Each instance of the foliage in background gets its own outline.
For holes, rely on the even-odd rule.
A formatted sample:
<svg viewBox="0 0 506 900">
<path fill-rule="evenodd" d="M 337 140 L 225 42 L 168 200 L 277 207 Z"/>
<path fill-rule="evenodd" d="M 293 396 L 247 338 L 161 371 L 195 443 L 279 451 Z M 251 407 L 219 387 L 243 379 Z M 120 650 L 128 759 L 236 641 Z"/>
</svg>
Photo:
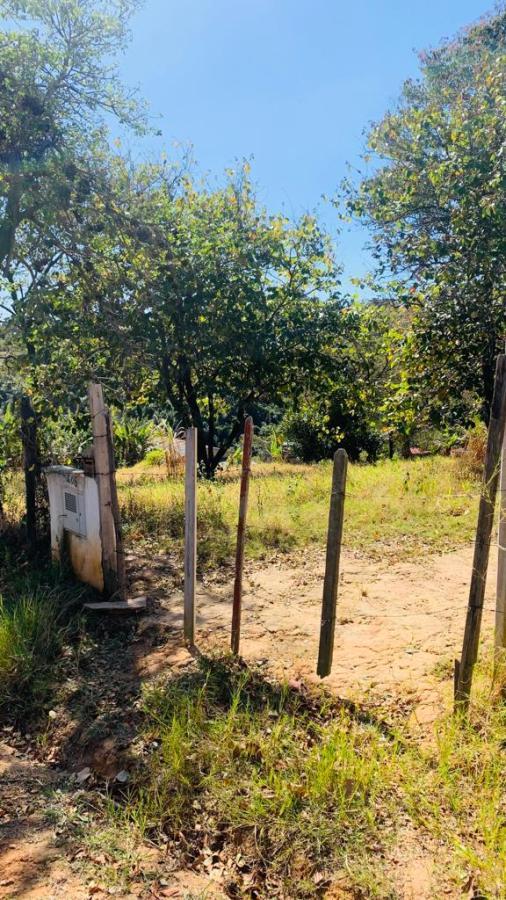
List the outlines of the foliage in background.
<svg viewBox="0 0 506 900">
<path fill-rule="evenodd" d="M 206 476 L 211 477 L 241 434 L 245 415 L 260 404 L 283 404 L 316 374 L 324 346 L 339 343 L 342 301 L 338 294 L 338 272 L 329 240 L 315 220 L 307 215 L 295 225 L 279 216 L 269 216 L 257 203 L 246 169 L 231 174 L 225 187 L 213 190 L 192 183 L 188 177 L 175 184 L 173 174 L 162 167 L 142 167 L 132 171 L 118 165 L 115 178 L 118 208 L 130 210 L 123 226 L 106 228 L 89 241 L 93 252 L 93 292 L 77 266 L 70 270 L 65 284 L 47 293 L 49 315 L 39 318 L 33 338 L 40 382 L 46 359 L 52 383 L 62 383 L 61 368 L 69 354 L 80 377 L 93 366 L 106 387 L 114 372 L 129 406 L 147 404 L 170 408 L 181 425 L 194 424 L 199 430 L 199 463 Z"/>
<path fill-rule="evenodd" d="M 135 0 L 120 0 L 112 11 L 101 1 L 4 0 L 0 7 L 6 23 L 0 42 L 5 127 L 0 142 L 0 300 L 5 318 L 0 335 L 0 365 L 32 399 L 44 422 L 40 447 L 47 458 L 72 459 L 84 438 L 83 395 L 88 378 L 101 379 L 108 402 L 118 407 L 117 446 L 119 461 L 133 464 L 151 448 L 147 419 L 165 415 L 179 424 L 198 426 L 200 468 L 210 478 L 237 445 L 245 415 L 253 412 L 258 433 L 266 409 L 276 407 L 283 421 L 279 431 L 291 452 L 306 460 L 326 458 L 343 445 L 353 459 L 372 459 L 399 451 L 405 456 L 423 433 L 427 446 L 438 446 L 429 434 L 450 435 L 471 424 L 477 408 L 486 420 L 495 359 L 506 327 L 504 268 L 505 204 L 501 149 L 504 142 L 504 84 L 505 12 L 499 13 L 422 58 L 422 79 L 405 85 L 400 106 L 370 131 L 370 150 L 380 163 L 357 189 L 346 186 L 346 209 L 372 227 L 378 265 L 375 292 L 388 302 L 350 305 L 339 289 L 339 270 L 329 238 L 312 215 L 293 223 L 260 207 L 245 165 L 217 188 L 194 179 L 189 159 L 136 166 L 108 148 L 104 117 L 114 112 L 121 121 L 143 131 L 142 109 L 118 82 L 114 58 L 124 48 Z M 279 455 L 282 443 L 274 437 L 263 455 Z"/>
<path fill-rule="evenodd" d="M 349 183 L 344 186 L 346 210 L 370 226 L 377 265 L 376 285 L 387 297 L 401 299 L 412 311 L 412 336 L 408 361 L 409 394 L 418 393 L 418 406 L 429 405 L 440 421 L 465 423 L 470 411 L 466 398 L 479 398 L 482 417 L 486 422 L 491 401 L 496 354 L 503 349 L 506 329 L 506 202 L 504 168 L 506 81 L 506 12 L 502 4 L 499 12 L 463 32 L 459 37 L 420 57 L 422 72 L 420 80 L 406 82 L 399 105 L 369 131 L 368 153 L 375 161 L 374 174 L 364 178 L 357 190 Z"/>
<path fill-rule="evenodd" d="M 415 402 L 409 389 L 405 392 L 407 396 L 401 403 L 401 392 L 406 377 L 402 351 L 410 333 L 404 312 L 385 305 L 355 303 L 343 313 L 340 342 L 327 346 L 312 386 L 304 390 L 288 410 L 283 421 L 283 427 L 296 455 L 306 461 L 330 458 L 338 447 L 344 447 L 352 460 L 366 458 L 374 460 L 388 452 L 388 438 L 399 444 L 401 448 L 410 442 L 421 423 L 421 416 L 412 416 L 409 404 Z"/>
<path fill-rule="evenodd" d="M 45 289 L 52 283 L 57 283 L 69 259 L 86 267 L 87 247 L 85 223 L 90 212 L 106 202 L 104 162 L 107 155 L 103 119 L 113 113 L 122 122 L 141 128 L 143 118 L 135 98 L 124 90 L 117 77 L 114 57 L 126 44 L 128 19 L 137 5 L 137 0 L 118 0 L 113 7 L 103 0 L 1 0 L 0 15 L 4 28 L 0 33 L 0 117 L 2 124 L 0 139 L 0 307 L 10 318 L 13 335 L 29 359 L 34 354 L 30 334 L 33 327 L 32 314 L 43 306 Z"/>
</svg>

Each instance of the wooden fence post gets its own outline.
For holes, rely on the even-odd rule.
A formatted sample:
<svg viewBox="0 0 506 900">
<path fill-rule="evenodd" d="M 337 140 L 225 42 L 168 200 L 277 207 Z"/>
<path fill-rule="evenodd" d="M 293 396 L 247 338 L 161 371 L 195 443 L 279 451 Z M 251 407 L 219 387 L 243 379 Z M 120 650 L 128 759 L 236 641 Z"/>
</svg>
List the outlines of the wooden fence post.
<svg viewBox="0 0 506 900">
<path fill-rule="evenodd" d="M 113 432 L 110 412 L 106 408 L 105 418 L 107 437 L 107 446 L 109 458 L 110 485 L 111 497 L 111 507 L 113 516 L 115 532 L 116 568 L 117 578 L 117 593 L 120 600 L 126 600 L 127 591 L 125 558 L 124 551 L 123 533 L 122 528 L 118 494 L 115 475 L 116 469 L 116 462 L 114 448 Z"/>
<path fill-rule="evenodd" d="M 501 467 L 499 491 L 499 516 L 498 539 L 498 563 L 496 593 L 495 643 L 496 655 L 497 660 L 506 649 L 506 430 L 505 428 L 501 457 Z"/>
<path fill-rule="evenodd" d="M 120 583 L 118 577 L 118 563 L 116 547 L 116 527 L 114 515 L 112 494 L 113 474 L 110 469 L 112 460 L 109 442 L 108 413 L 104 403 L 102 388 L 100 384 L 90 383 L 88 390 L 89 405 L 92 422 L 95 469 L 95 474 L 98 486 L 100 513 L 100 526 L 102 545 L 102 562 L 105 592 L 111 597 L 118 594 L 120 590 Z"/>
<path fill-rule="evenodd" d="M 23 462 L 25 485 L 26 511 L 26 534 L 28 550 L 31 555 L 35 553 L 37 538 L 36 511 L 36 491 L 38 471 L 37 436 L 37 428 L 35 414 L 29 397 L 23 396 L 21 400 L 21 434 L 23 450 Z"/>
<path fill-rule="evenodd" d="M 185 453 L 185 536 L 184 559 L 184 638 L 190 646 L 194 646 L 196 619 L 196 605 L 195 601 L 196 583 L 197 517 L 197 448 L 198 436 L 196 428 L 192 427 L 186 430 Z"/>
<path fill-rule="evenodd" d="M 236 656 L 239 652 L 241 624 L 242 600 L 242 583 L 245 547 L 245 538 L 251 464 L 253 433 L 253 417 L 247 417 L 244 426 L 243 450 L 242 455 L 242 467 L 236 552 L 231 638 L 231 650 Z"/>
<path fill-rule="evenodd" d="M 495 504 L 499 477 L 500 460 L 506 421 L 506 355 L 502 354 L 497 359 L 493 397 L 489 424 L 482 490 L 480 501 L 471 581 L 462 652 L 455 695 L 455 708 L 467 711 L 472 684 L 473 670 L 477 657 L 487 573 Z"/>
<path fill-rule="evenodd" d="M 325 572 L 321 619 L 320 639 L 317 669 L 317 674 L 322 678 L 331 673 L 333 656 L 339 569 L 344 517 L 344 509 L 347 467 L 347 455 L 345 449 L 338 449 L 334 457 L 331 498 L 329 514 Z"/>
</svg>

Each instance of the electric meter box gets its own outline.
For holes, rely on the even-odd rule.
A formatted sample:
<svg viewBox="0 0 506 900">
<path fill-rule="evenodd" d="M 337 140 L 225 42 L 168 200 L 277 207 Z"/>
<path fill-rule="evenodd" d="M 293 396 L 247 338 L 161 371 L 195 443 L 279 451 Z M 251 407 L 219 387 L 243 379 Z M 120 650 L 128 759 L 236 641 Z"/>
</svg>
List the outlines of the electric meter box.
<svg viewBox="0 0 506 900">
<path fill-rule="evenodd" d="M 87 475 L 82 470 L 67 466 L 57 465 L 45 469 L 49 498 L 51 533 L 51 547 L 53 560 L 61 560 L 64 542 L 72 568 L 79 579 L 102 591 L 104 586 L 102 563 L 102 545 L 100 531 L 100 514 L 98 488 L 94 477 Z"/>
<path fill-rule="evenodd" d="M 86 537 L 86 522 L 84 500 L 84 493 L 79 493 L 77 489 L 73 489 L 70 485 L 63 488 L 63 506 L 64 510 L 63 519 L 63 524 L 64 530 L 71 532 L 84 538 Z"/>
</svg>

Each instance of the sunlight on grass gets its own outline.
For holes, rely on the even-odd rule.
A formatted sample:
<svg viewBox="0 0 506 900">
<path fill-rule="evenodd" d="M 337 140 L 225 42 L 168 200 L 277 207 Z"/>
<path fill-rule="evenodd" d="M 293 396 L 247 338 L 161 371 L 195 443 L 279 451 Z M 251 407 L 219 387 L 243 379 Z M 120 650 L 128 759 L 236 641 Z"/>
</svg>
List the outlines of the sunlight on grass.
<svg viewBox="0 0 506 900">
<path fill-rule="evenodd" d="M 463 879 L 463 873 L 471 873 L 486 897 L 503 898 L 506 885 L 506 798 L 504 773 L 506 740 L 506 706 L 504 702 L 505 673 L 494 675 L 492 661 L 488 657 L 477 667 L 470 718 L 466 721 L 449 714 L 436 725 L 434 746 L 412 753 L 401 762 L 400 772 L 408 810 L 416 825 L 428 829 L 435 838 L 446 841 L 451 848 L 454 880 Z"/>
<path fill-rule="evenodd" d="M 375 465 L 353 465 L 349 467 L 344 538 L 345 547 L 379 557 L 406 558 L 424 551 L 444 552 L 472 539 L 475 527 L 479 485 L 463 475 L 455 460 L 441 457 L 414 461 L 384 461 Z M 326 536 L 331 474 L 331 462 L 316 465 L 258 464 L 253 466 L 248 517 L 247 555 L 251 558 L 262 558 L 275 552 L 323 544 Z M 133 542 L 145 541 L 163 549 L 181 551 L 184 532 L 184 490 L 182 481 L 162 480 L 145 472 L 136 479 L 130 469 L 118 473 L 121 503 L 128 537 Z M 220 565 L 233 554 L 239 490 L 239 472 L 229 470 L 213 483 L 199 481 L 198 504 L 199 563 L 202 568 Z"/>
<path fill-rule="evenodd" d="M 388 792 L 394 781 L 395 741 L 391 746 L 380 731 L 354 719 L 344 708 L 323 709 L 226 661 L 202 660 L 200 671 L 163 686 L 151 686 L 145 691 L 146 745 L 154 749 L 139 776 L 119 819 L 132 822 L 143 837 L 156 841 L 176 838 L 182 830 L 199 846 L 218 846 L 228 854 L 245 858 L 237 874 L 240 883 L 247 872 L 255 871 L 254 883 L 276 878 L 290 896 L 317 896 L 325 867 L 345 865 L 357 884 L 365 877 L 364 854 L 371 841 L 383 846 L 382 819 L 393 804 Z"/>
<path fill-rule="evenodd" d="M 477 670 L 477 690 L 467 723 L 450 715 L 437 722 L 435 742 L 421 744 L 388 728 L 372 715 L 366 716 L 322 692 L 299 693 L 227 658 L 201 658 L 198 670 L 145 687 L 143 706 L 145 719 L 141 754 L 127 795 L 107 802 L 105 832 L 115 823 L 116 834 L 132 835 L 132 825 L 139 839 L 168 847 L 192 860 L 204 853 L 225 860 L 238 896 L 254 886 L 256 896 L 267 898 L 281 891 L 296 897 L 322 896 L 322 889 L 344 874 L 353 896 L 392 898 L 398 895 L 386 862 L 390 848 L 401 847 L 407 822 L 420 841 L 432 841 L 441 890 L 452 895 L 471 883 L 478 897 L 501 898 L 506 880 L 506 831 L 504 827 L 504 749 L 506 737 L 506 708 L 498 690 L 491 696 L 491 666 L 487 662 Z"/>
</svg>

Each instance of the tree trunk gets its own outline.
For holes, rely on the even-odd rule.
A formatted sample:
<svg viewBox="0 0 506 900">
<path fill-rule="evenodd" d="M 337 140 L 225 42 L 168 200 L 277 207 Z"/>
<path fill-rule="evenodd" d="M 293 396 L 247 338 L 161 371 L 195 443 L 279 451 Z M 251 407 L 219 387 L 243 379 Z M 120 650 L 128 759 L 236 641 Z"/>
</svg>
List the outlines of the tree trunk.
<svg viewBox="0 0 506 900">
<path fill-rule="evenodd" d="M 31 555 L 35 553 L 37 538 L 36 509 L 36 493 L 38 469 L 37 440 L 37 430 L 35 416 L 30 400 L 27 396 L 23 396 L 21 402 L 21 409 L 22 425 L 21 429 L 23 449 L 23 458 L 25 481 L 26 511 L 26 534 L 28 550 Z"/>
<path fill-rule="evenodd" d="M 411 459 L 411 439 L 410 435 L 402 435 L 401 451 L 401 455 L 403 459 Z"/>
</svg>

